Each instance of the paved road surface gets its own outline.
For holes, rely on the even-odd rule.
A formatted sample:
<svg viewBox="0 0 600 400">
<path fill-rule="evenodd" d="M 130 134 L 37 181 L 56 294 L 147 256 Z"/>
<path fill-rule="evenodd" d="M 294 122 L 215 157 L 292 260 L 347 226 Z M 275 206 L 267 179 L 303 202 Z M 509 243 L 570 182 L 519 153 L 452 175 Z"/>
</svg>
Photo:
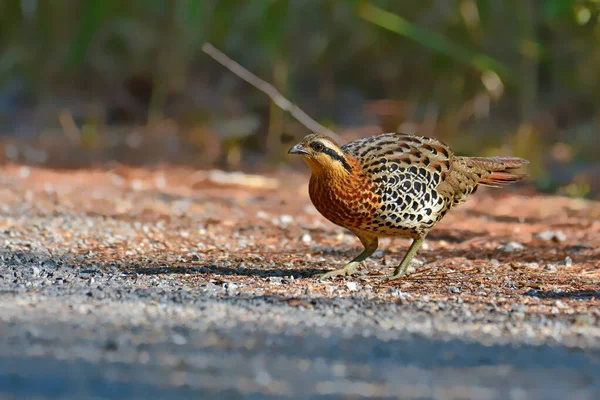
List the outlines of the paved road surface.
<svg viewBox="0 0 600 400">
<path fill-rule="evenodd" d="M 294 307 L 273 299 L 243 299 L 199 297 L 188 307 L 164 292 L 164 302 L 100 301 L 76 294 L 60 297 L 8 294 L 1 296 L 0 398 L 64 399 L 135 399 L 158 398 L 172 399 L 201 398 L 229 399 L 242 398 L 392 398 L 396 396 L 409 399 L 554 399 L 600 399 L 600 350 L 561 344 L 523 344 L 513 338 L 507 340 L 487 335 L 471 325 L 471 335 L 463 340 L 448 334 L 454 325 L 447 316 L 423 314 L 409 306 L 376 311 L 376 317 L 412 324 L 411 329 L 377 329 L 376 319 L 364 312 L 379 305 L 361 301 L 323 302 L 312 308 Z M 341 308 L 354 306 L 345 318 Z M 534 335 L 536 326 L 527 325 Z M 416 333 L 423 326 L 424 336 Z"/>
</svg>

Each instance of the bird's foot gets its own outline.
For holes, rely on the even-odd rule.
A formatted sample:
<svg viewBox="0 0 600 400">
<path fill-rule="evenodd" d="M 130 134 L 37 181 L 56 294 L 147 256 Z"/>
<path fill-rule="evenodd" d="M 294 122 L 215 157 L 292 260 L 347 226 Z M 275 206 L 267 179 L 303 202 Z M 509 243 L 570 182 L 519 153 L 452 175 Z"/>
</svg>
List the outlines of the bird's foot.
<svg viewBox="0 0 600 400">
<path fill-rule="evenodd" d="M 397 274 L 388 274 L 383 276 L 382 279 L 384 281 L 392 281 L 400 279 L 405 277 L 409 275 L 409 273 L 405 272 L 401 272 Z"/>
<path fill-rule="evenodd" d="M 413 272 L 415 271 L 415 268 L 410 266 L 405 268 L 400 268 L 394 271 L 394 273 L 385 275 L 382 278 L 383 281 L 392 281 L 407 277 L 408 276 Z"/>
<path fill-rule="evenodd" d="M 346 264 L 343 268 L 316 275 L 319 280 L 324 280 L 333 278 L 339 276 L 350 276 L 356 274 L 365 274 L 358 270 L 359 264 L 358 262 L 351 262 Z"/>
</svg>

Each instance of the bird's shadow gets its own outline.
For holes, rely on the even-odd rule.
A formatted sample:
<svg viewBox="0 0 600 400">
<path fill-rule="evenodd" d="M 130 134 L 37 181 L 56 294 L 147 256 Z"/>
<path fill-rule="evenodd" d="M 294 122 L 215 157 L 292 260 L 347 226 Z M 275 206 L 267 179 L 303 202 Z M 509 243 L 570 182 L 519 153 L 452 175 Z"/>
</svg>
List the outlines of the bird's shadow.
<svg viewBox="0 0 600 400">
<path fill-rule="evenodd" d="M 536 218 L 528 216 L 524 218 L 522 217 L 506 215 L 494 215 L 489 213 L 471 209 L 467 209 L 462 211 L 468 215 L 468 216 L 476 218 L 484 218 L 491 221 L 506 223 L 521 224 L 534 224 L 543 222 L 541 218 Z"/>
<path fill-rule="evenodd" d="M 435 241 L 445 241 L 451 243 L 461 243 L 483 235 L 479 232 L 468 230 L 461 230 L 441 229 L 437 229 L 432 231 L 427 235 L 426 240 Z"/>
<path fill-rule="evenodd" d="M 193 256 L 189 260 L 183 259 L 171 265 L 165 265 L 164 260 L 150 258 L 145 260 L 123 259 L 118 260 L 110 259 L 102 260 L 81 258 L 82 256 L 69 253 L 49 255 L 33 251 L 13 251 L 5 249 L 0 249 L 0 259 L 8 266 L 19 266 L 17 274 L 24 279 L 30 276 L 34 278 L 31 271 L 43 269 L 44 273 L 57 278 L 75 279 L 74 285 L 85 285 L 91 276 L 107 274 L 111 275 L 135 277 L 142 275 L 172 277 L 179 275 L 187 280 L 195 281 L 196 276 L 203 281 L 220 282 L 228 282 L 227 277 L 241 276 L 267 279 L 273 277 L 285 279 L 294 279 L 309 278 L 319 273 L 326 272 L 323 268 L 315 267 L 303 260 L 299 261 L 296 268 L 280 268 L 281 263 L 272 259 L 267 262 L 268 267 L 263 268 L 255 266 L 246 267 L 243 263 L 232 263 L 239 265 L 235 267 L 228 262 L 221 266 L 219 262 L 208 263 Z M 600 300 L 600 290 L 591 289 L 585 290 L 572 288 L 562 291 L 550 291 L 530 290 L 520 295 L 545 299 Z M 15 290 L 8 287 L 0 288 L 0 292 Z M 327 265 L 327 269 L 334 267 L 341 267 L 341 263 L 334 265 Z M 0 275 L 4 275 L 1 267 Z M 290 260 L 286 257 L 286 264 Z M 325 265 L 319 261 L 319 265 Z"/>
<path fill-rule="evenodd" d="M 125 267 L 125 269 L 135 274 L 146 275 L 179 274 L 184 275 L 197 274 L 202 275 L 209 274 L 223 276 L 237 276 L 260 277 L 266 278 L 273 277 L 292 277 L 296 279 L 309 277 L 320 273 L 327 272 L 327 269 L 319 268 L 304 268 L 300 269 L 288 268 L 271 268 L 243 267 L 232 267 L 220 266 L 215 264 L 196 266 L 187 266 L 155 267 L 139 266 L 139 264 L 133 263 Z"/>
<path fill-rule="evenodd" d="M 600 299 L 600 290 L 597 291 L 593 290 L 586 290 L 564 291 L 546 291 L 530 290 L 523 295 L 533 297 L 544 299 L 574 299 L 585 300 Z"/>
<path fill-rule="evenodd" d="M 125 276 L 146 275 L 192 275 L 204 276 L 211 275 L 226 276 L 279 277 L 287 277 L 302 278 L 328 271 L 327 268 L 315 268 L 303 261 L 299 262 L 297 268 L 281 268 L 276 266 L 282 265 L 276 259 L 265 260 L 273 267 L 247 266 L 243 262 L 225 263 L 226 264 L 237 264 L 238 266 L 228 266 L 213 262 L 206 262 L 193 255 L 188 260 L 184 258 L 172 264 L 166 264 L 164 260 L 150 257 L 142 260 L 127 258 L 86 259 L 79 254 L 67 252 L 58 254 L 50 254 L 34 251 L 14 251 L 6 249 L 0 249 L 0 258 L 5 265 L 20 266 L 25 271 L 30 271 L 32 266 L 41 266 L 49 271 L 71 271 L 80 276 L 91 276 L 108 272 L 118 273 Z M 240 261 L 239 257 L 234 261 Z M 3 273 L 0 269 L 0 277 Z"/>
</svg>

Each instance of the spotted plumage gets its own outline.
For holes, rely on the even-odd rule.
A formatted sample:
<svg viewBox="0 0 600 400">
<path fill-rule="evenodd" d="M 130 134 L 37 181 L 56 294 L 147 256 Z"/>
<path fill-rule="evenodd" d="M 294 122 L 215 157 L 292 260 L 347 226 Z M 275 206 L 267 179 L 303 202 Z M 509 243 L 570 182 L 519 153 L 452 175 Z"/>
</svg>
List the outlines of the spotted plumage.
<svg viewBox="0 0 600 400">
<path fill-rule="evenodd" d="M 526 176 L 506 171 L 527 164 L 526 160 L 510 157 L 500 157 L 488 158 L 455 156 L 448 146 L 433 138 L 395 133 L 387 133 L 353 141 L 341 147 L 329 137 L 315 134 L 309 135 L 291 149 L 289 153 L 301 154 L 309 166 L 312 173 L 309 185 L 309 193 L 311 200 L 319 212 L 332 222 L 355 232 L 365 247 L 365 251 L 342 269 L 324 275 L 331 276 L 356 272 L 357 265 L 376 250 L 378 237 L 392 236 L 413 238 L 414 242 L 405 258 L 395 271 L 394 278 L 402 275 L 428 232 L 453 206 L 463 203 L 469 195 L 475 192 L 479 184 L 498 185 L 517 181 Z"/>
</svg>

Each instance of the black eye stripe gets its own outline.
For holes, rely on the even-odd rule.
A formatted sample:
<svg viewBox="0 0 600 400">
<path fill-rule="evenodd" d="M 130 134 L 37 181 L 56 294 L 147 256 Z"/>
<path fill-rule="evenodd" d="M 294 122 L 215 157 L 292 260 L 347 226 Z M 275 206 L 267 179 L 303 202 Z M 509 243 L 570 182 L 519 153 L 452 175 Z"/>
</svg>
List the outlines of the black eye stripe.
<svg viewBox="0 0 600 400">
<path fill-rule="evenodd" d="M 328 155 L 329 156 L 334 160 L 341 162 L 345 169 L 349 172 L 352 170 L 351 166 L 349 165 L 343 156 L 339 154 L 335 151 L 329 148 L 325 147 L 322 151 L 323 153 Z"/>
<path fill-rule="evenodd" d="M 348 172 L 352 170 L 351 166 L 347 162 L 342 154 L 340 154 L 334 150 L 326 146 L 322 143 L 318 141 L 310 142 L 310 146 L 315 152 L 320 152 L 327 155 L 334 160 L 339 161 Z"/>
</svg>

